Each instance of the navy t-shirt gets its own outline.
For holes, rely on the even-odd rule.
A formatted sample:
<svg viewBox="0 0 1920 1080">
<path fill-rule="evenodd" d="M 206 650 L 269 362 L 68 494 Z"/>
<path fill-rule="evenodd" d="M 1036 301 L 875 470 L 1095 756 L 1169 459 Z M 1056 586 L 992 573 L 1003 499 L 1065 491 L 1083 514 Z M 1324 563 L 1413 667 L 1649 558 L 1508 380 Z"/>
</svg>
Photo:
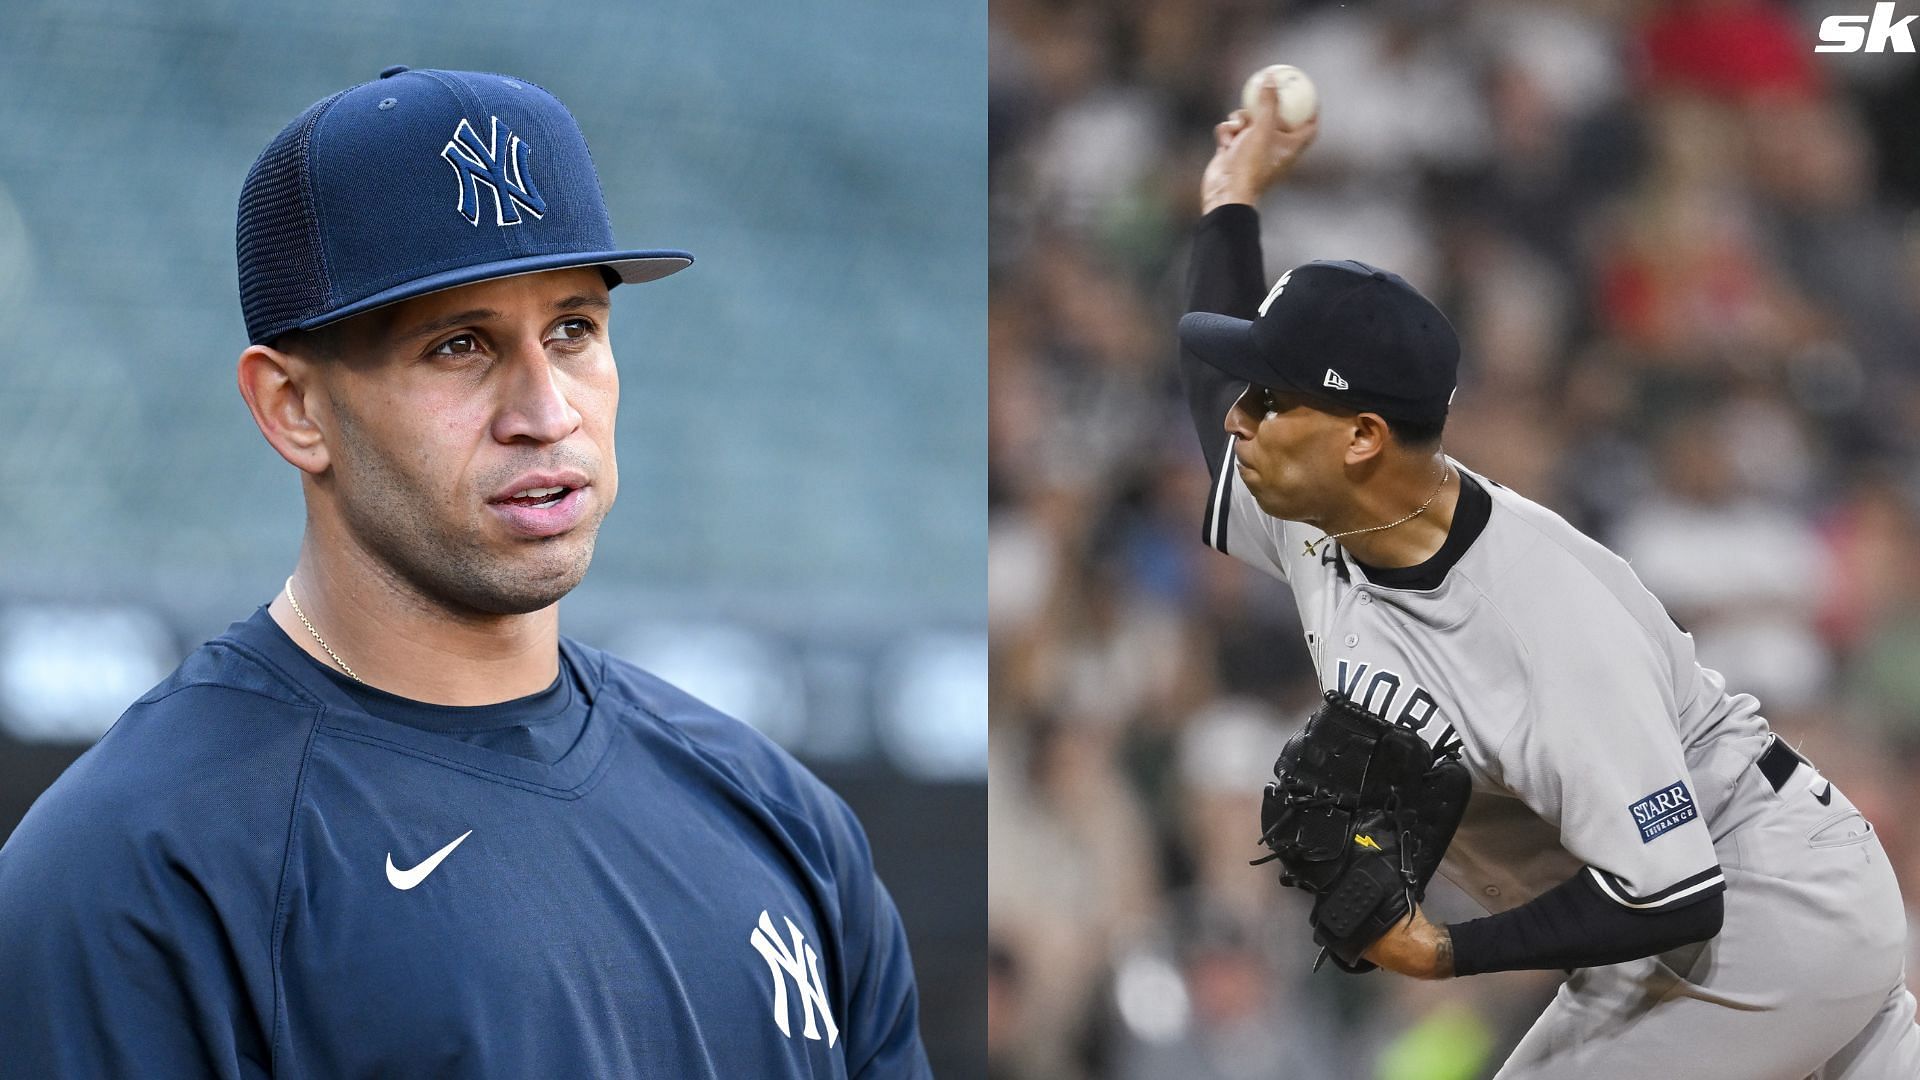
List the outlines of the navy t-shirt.
<svg viewBox="0 0 1920 1080">
<path fill-rule="evenodd" d="M 564 638 L 562 674 L 547 691 L 487 709 L 439 709 L 344 683 L 295 646 L 263 610 L 200 649 L 132 708 L 39 799 L 0 853 L 0 1077 L 731 1077 L 928 1077 L 905 936 L 853 814 L 823 784 L 761 735 L 628 664 Z"/>
<path fill-rule="evenodd" d="M 395 695 L 361 682 L 299 650 L 309 663 L 354 700 L 361 709 L 382 719 L 549 764 L 565 756 L 584 729 L 589 713 L 589 691 L 568 650 L 561 650 L 559 673 L 545 690 L 497 704 L 470 707 L 435 705 Z M 254 617 L 277 633 L 285 633 L 263 609 Z"/>
</svg>

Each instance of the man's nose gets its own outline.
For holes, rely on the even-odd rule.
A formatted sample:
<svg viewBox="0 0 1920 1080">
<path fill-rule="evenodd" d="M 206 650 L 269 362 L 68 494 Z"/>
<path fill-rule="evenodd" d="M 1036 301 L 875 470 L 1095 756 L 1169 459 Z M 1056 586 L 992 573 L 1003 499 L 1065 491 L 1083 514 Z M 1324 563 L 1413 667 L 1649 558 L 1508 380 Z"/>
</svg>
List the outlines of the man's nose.
<svg viewBox="0 0 1920 1080">
<path fill-rule="evenodd" d="M 1227 412 L 1224 422 L 1225 431 L 1239 438 L 1251 440 L 1257 432 L 1257 425 L 1253 416 L 1247 406 L 1247 397 L 1244 393 Z"/>
<path fill-rule="evenodd" d="M 510 361 L 514 366 L 513 376 L 507 381 L 506 396 L 495 422 L 495 438 L 502 442 L 526 439 L 545 444 L 560 442 L 579 428 L 582 417 L 568 399 L 562 379 L 542 348 L 535 345 L 523 349 Z"/>
</svg>

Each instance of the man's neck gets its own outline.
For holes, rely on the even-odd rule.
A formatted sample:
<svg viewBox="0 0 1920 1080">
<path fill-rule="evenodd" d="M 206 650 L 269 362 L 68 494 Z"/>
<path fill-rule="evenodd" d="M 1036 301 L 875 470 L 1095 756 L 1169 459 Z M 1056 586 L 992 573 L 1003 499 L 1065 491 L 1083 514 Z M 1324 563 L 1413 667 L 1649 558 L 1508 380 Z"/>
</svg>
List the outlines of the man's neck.
<svg viewBox="0 0 1920 1080">
<path fill-rule="evenodd" d="M 1402 470 L 1393 475 L 1378 476 L 1375 483 L 1356 493 L 1356 503 L 1343 529 L 1358 529 L 1390 523 L 1414 511 L 1432 497 L 1424 512 L 1393 528 L 1348 536 L 1338 541 L 1352 556 L 1367 565 L 1384 568 L 1414 567 L 1434 556 L 1444 544 L 1450 531 L 1461 491 L 1459 473 L 1437 454 L 1423 468 Z M 1441 481 L 1442 468 L 1446 470 L 1445 481 Z"/>
<path fill-rule="evenodd" d="M 357 549 L 314 543 L 310 533 L 291 581 L 299 615 L 283 588 L 269 607 L 269 614 L 296 644 L 325 666 L 339 668 L 317 637 L 367 685 L 408 699 L 440 705 L 468 706 L 492 704 L 535 693 L 549 686 L 558 673 L 558 605 L 523 615 L 462 614 L 435 602 Z"/>
</svg>

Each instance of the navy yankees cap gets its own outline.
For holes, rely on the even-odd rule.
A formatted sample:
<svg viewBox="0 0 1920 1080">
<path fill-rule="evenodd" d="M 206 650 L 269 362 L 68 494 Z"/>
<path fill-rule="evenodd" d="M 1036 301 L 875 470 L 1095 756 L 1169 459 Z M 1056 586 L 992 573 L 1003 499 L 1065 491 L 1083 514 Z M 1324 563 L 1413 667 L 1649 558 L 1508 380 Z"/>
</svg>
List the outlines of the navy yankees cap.
<svg viewBox="0 0 1920 1080">
<path fill-rule="evenodd" d="M 1212 313 L 1190 312 L 1179 321 L 1180 342 L 1202 360 L 1240 379 L 1269 388 L 1291 390 L 1351 409 L 1403 420 L 1441 420 L 1446 416 L 1456 384 L 1460 342 L 1442 312 L 1400 276 L 1354 260 L 1310 262 L 1283 274 L 1261 305 L 1259 316 L 1250 321 Z"/>
<path fill-rule="evenodd" d="M 337 93 L 310 106 L 277 135 L 253 164 L 241 189 L 237 225 L 239 285 L 249 340 L 262 345 L 293 329 L 309 330 L 414 296 L 499 277 L 576 266 L 604 266 L 610 283 L 652 281 L 692 264 L 686 251 L 618 248 L 586 141 L 569 111 L 546 90 L 526 80 L 497 74 L 393 67 L 374 80 Z"/>
</svg>

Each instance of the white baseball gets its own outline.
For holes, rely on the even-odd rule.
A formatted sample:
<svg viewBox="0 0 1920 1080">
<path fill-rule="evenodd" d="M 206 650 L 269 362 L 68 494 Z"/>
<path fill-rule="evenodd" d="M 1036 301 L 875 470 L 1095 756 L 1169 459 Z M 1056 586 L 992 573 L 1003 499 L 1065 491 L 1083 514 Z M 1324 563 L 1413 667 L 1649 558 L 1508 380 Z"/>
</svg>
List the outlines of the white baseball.
<svg viewBox="0 0 1920 1080">
<path fill-rule="evenodd" d="M 1242 103 L 1249 112 L 1255 109 L 1262 84 L 1268 81 L 1274 82 L 1277 90 L 1280 118 L 1289 127 L 1296 126 L 1315 115 L 1318 107 L 1317 89 L 1304 71 L 1291 65 L 1279 64 L 1268 66 L 1253 74 L 1243 86 Z"/>
</svg>

